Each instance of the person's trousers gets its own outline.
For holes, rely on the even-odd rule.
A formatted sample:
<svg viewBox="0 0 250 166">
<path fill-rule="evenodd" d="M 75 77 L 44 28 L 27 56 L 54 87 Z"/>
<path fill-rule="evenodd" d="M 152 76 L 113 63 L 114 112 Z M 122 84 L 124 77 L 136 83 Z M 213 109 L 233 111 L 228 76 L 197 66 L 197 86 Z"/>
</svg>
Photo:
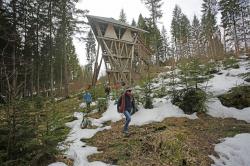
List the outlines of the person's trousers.
<svg viewBox="0 0 250 166">
<path fill-rule="evenodd" d="M 131 120 L 131 116 L 129 112 L 130 111 L 125 110 L 124 114 L 126 118 L 126 121 L 124 127 L 124 131 L 128 131 L 128 126 Z"/>
</svg>

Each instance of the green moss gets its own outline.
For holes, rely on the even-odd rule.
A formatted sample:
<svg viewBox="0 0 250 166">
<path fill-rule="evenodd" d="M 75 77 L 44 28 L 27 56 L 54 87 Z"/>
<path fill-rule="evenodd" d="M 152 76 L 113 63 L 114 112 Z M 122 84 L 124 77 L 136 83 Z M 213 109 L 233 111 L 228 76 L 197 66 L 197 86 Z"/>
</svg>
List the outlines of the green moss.
<svg viewBox="0 0 250 166">
<path fill-rule="evenodd" d="M 234 107 L 240 109 L 247 108 L 245 107 L 250 107 L 250 86 L 238 86 L 240 87 L 235 87 L 231 89 L 228 93 L 218 96 L 222 104 L 228 107 Z"/>
</svg>

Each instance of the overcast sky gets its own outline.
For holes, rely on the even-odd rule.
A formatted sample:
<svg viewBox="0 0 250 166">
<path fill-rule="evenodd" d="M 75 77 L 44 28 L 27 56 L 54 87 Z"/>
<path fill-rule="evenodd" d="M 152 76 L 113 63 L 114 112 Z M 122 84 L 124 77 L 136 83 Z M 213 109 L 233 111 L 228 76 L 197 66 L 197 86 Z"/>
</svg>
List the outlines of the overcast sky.
<svg viewBox="0 0 250 166">
<path fill-rule="evenodd" d="M 77 4 L 77 8 L 84 9 L 88 9 L 90 15 L 100 16 L 105 17 L 111 17 L 118 20 L 120 13 L 121 9 L 123 9 L 127 17 L 127 21 L 131 24 L 133 17 L 137 23 L 140 12 L 144 17 L 149 17 L 149 12 L 143 3 L 139 0 L 79 0 L 81 1 Z M 202 0 L 162 0 L 163 4 L 162 9 L 163 13 L 163 17 L 159 21 L 158 25 L 160 26 L 164 25 L 168 32 L 168 36 L 170 36 L 169 32 L 172 18 L 173 9 L 176 4 L 181 8 L 183 13 L 187 15 L 187 16 L 191 21 L 195 13 L 200 19 L 201 13 L 201 8 Z M 79 58 L 80 64 L 82 65 L 86 64 L 86 60 L 85 51 L 84 47 L 85 43 L 82 43 L 74 39 L 74 43 L 76 47 L 76 52 Z"/>
</svg>

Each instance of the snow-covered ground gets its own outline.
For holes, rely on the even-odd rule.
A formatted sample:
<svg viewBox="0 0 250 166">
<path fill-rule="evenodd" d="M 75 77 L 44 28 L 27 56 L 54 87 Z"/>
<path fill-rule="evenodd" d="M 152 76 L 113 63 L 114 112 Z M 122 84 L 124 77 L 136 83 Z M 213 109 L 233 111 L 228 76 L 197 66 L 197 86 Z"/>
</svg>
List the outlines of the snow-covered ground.
<svg viewBox="0 0 250 166">
<path fill-rule="evenodd" d="M 243 134 L 239 134 L 234 137 L 230 138 L 225 138 L 223 142 L 218 144 L 215 146 L 215 150 L 220 157 L 221 158 L 218 158 L 214 156 L 210 156 L 214 161 L 215 163 L 211 165 L 214 166 L 250 166 L 250 135 L 249 133 L 245 133 Z"/>
<path fill-rule="evenodd" d="M 220 74 L 214 74 L 214 77 L 209 80 L 209 81 L 202 84 L 204 86 L 208 86 L 207 91 L 211 92 L 214 95 L 219 95 L 224 93 L 231 89 L 233 87 L 244 84 L 249 84 L 249 83 L 244 81 L 244 79 L 238 76 L 240 74 L 250 72 L 250 68 L 249 63 L 245 62 L 241 62 L 239 63 L 240 67 L 239 69 L 234 69 L 222 70 L 219 72 L 223 74 L 219 75 Z"/>
<path fill-rule="evenodd" d="M 163 121 L 166 117 L 186 117 L 190 119 L 194 119 L 198 118 L 195 113 L 191 115 L 184 114 L 184 112 L 178 107 L 172 104 L 170 100 L 167 100 L 162 98 L 160 99 L 154 99 L 154 108 L 152 109 L 145 109 L 141 107 L 138 109 L 141 111 L 136 112 L 132 117 L 130 125 L 141 125 L 148 124 L 154 122 L 159 122 Z"/>
<path fill-rule="evenodd" d="M 214 117 L 229 118 L 231 117 L 239 120 L 243 120 L 249 123 L 250 123 L 250 107 L 245 108 L 241 110 L 233 107 L 227 107 L 221 104 L 220 100 L 217 98 L 211 98 L 207 103 L 208 111 L 207 113 L 212 116 Z"/>
<path fill-rule="evenodd" d="M 239 134 L 234 137 L 230 138 L 225 138 L 224 141 L 220 143 L 215 146 L 215 150 L 219 156 L 219 159 L 214 156 L 209 156 L 216 162 L 211 166 L 250 166 L 250 133 L 242 133 L 244 134 Z M 208 91 L 211 92 L 214 96 L 225 93 L 233 87 L 240 85 L 245 84 L 249 85 L 249 83 L 245 82 L 243 78 L 239 77 L 239 74 L 250 72 L 249 62 L 245 62 L 241 61 L 239 69 L 234 69 L 222 70 L 222 75 L 217 75 L 208 81 L 208 87 L 209 85 Z M 207 103 L 208 110 L 208 114 L 214 117 L 228 118 L 231 117 L 239 120 L 243 120 L 250 123 L 250 107 L 241 110 L 231 107 L 223 106 L 217 97 L 215 97 L 210 99 Z"/>
<path fill-rule="evenodd" d="M 97 119 L 90 119 L 93 125 L 98 127 L 95 129 L 81 129 L 80 125 L 83 117 L 83 113 L 75 113 L 74 116 L 78 118 L 76 121 L 65 124 L 71 128 L 70 134 L 65 142 L 71 142 L 67 151 L 66 150 L 66 155 L 70 158 L 74 159 L 74 166 L 95 166 L 108 165 L 100 161 L 90 162 L 87 160 L 87 156 L 96 153 L 102 153 L 97 151 L 97 148 L 86 145 L 87 144 L 79 140 L 82 138 L 91 138 L 98 132 L 112 128 L 109 126 L 103 126 L 103 122 L 110 121 L 115 122 L 120 120 L 125 117 L 117 112 L 115 102 L 110 100 L 108 110 L 103 113 L 101 118 Z M 250 72 L 249 67 L 250 69 L 249 63 L 242 60 L 239 69 L 234 69 L 222 70 L 220 75 L 216 74 L 207 82 L 202 84 L 202 86 L 207 86 L 206 90 L 215 96 L 207 101 L 208 114 L 214 117 L 220 117 L 224 118 L 231 117 L 240 120 L 244 120 L 250 124 L 250 107 L 240 110 L 223 106 L 216 96 L 224 93 L 233 87 L 242 84 L 249 84 L 240 77 L 239 74 Z M 218 153 L 219 157 L 209 156 L 214 160 L 215 164 L 212 166 L 250 166 L 250 134 L 244 133 L 246 134 L 239 134 L 232 138 L 225 138 L 224 142 L 216 145 L 214 150 Z M 139 106 L 139 111 L 133 115 L 130 125 L 142 125 L 154 122 L 159 122 L 163 120 L 167 117 L 186 117 L 190 119 L 194 119 L 198 118 L 195 114 L 187 115 L 179 108 L 171 103 L 169 99 L 163 98 L 157 99 L 155 98 L 153 102 L 154 108 L 152 109 L 145 109 Z M 161 77 L 166 73 L 160 75 L 156 79 L 156 83 L 152 85 L 154 89 L 158 89 L 164 84 L 170 81 L 169 79 Z M 49 165 L 51 166 L 65 166 L 64 163 L 57 162 Z M 85 107 L 83 103 L 80 107 Z M 170 89 L 170 87 L 166 87 L 166 89 Z"/>
<path fill-rule="evenodd" d="M 208 91 L 212 93 L 215 97 L 212 98 L 207 101 L 208 112 L 207 113 L 212 116 L 215 117 L 227 118 L 230 117 L 240 120 L 243 120 L 249 123 L 250 123 L 250 107 L 241 110 L 231 107 L 224 107 L 216 96 L 220 94 L 222 94 L 226 92 L 232 88 L 238 85 L 249 85 L 249 83 L 244 81 L 245 80 L 238 75 L 249 72 L 250 72 L 250 69 L 249 62 L 241 61 L 240 63 L 239 61 L 240 68 L 238 69 L 233 69 L 223 70 L 221 71 L 222 75 L 214 74 L 215 77 L 214 77 L 208 81 Z M 202 84 L 205 85 L 206 83 Z"/>
</svg>

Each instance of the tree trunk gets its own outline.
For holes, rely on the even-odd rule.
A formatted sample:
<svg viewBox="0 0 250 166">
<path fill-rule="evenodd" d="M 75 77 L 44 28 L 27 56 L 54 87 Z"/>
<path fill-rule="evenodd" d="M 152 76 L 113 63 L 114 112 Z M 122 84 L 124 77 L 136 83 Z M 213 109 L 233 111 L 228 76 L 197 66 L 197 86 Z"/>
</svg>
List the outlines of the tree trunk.
<svg viewBox="0 0 250 166">
<path fill-rule="evenodd" d="M 30 95 L 33 99 L 33 94 L 34 84 L 34 80 L 33 82 L 34 78 L 34 57 L 32 57 L 32 58 L 31 62 L 32 60 L 31 65 L 31 78 L 30 80 L 31 82 L 29 90 L 30 88 Z"/>
<path fill-rule="evenodd" d="M 63 42 L 63 46 L 62 50 L 64 59 L 64 96 L 68 96 L 69 94 L 69 88 L 68 71 L 68 63 L 67 61 L 68 57 L 67 59 L 66 46 L 67 42 L 66 41 L 66 11 L 67 13 L 66 8 L 66 0 L 63 0 L 63 7 L 62 24 L 62 30 L 63 40 L 62 38 Z"/>
<path fill-rule="evenodd" d="M 237 30 L 236 25 L 235 14 L 233 14 L 233 22 L 234 36 L 235 45 L 234 43 L 235 46 L 235 49 L 236 57 L 239 57 L 239 46 L 238 41 Z"/>
<path fill-rule="evenodd" d="M 225 28 L 223 28 L 224 33 L 223 37 L 224 49 L 225 54 L 226 53 L 226 49 L 227 45 L 226 46 L 226 41 Z"/>
<path fill-rule="evenodd" d="M 50 41 L 49 45 L 49 49 L 50 65 L 50 88 L 51 94 L 49 95 L 53 96 L 53 88 L 54 90 L 53 83 L 54 85 L 53 81 L 54 83 L 53 76 L 54 78 L 53 73 L 53 62 L 52 47 L 52 43 L 53 45 L 52 40 L 52 0 L 50 0 L 49 9 L 48 13 L 49 17 L 50 24 L 48 25 L 50 26 L 49 29 L 49 41 Z"/>
<path fill-rule="evenodd" d="M 61 95 L 62 93 L 63 79 L 63 65 L 61 62 L 60 67 L 60 84 L 59 87 L 60 85 L 59 89 Z"/>
<path fill-rule="evenodd" d="M 247 41 L 247 30 L 246 32 L 247 28 L 246 26 L 245 28 L 245 21 L 242 8 L 241 7 L 241 11 L 242 25 L 244 33 L 243 32 L 244 36 L 243 34 L 244 37 L 244 41 L 245 51 L 246 53 L 248 48 Z"/>
<path fill-rule="evenodd" d="M 15 150 L 15 117 L 15 108 L 13 104 L 13 102 L 16 96 L 17 87 L 16 84 L 17 75 L 16 66 L 16 43 L 17 35 L 16 28 L 17 22 L 16 15 L 17 17 L 16 4 L 16 0 L 13 0 L 12 8 L 13 12 L 13 31 L 11 36 L 13 37 L 12 50 L 11 56 L 12 60 L 12 71 L 11 76 L 12 74 L 12 80 L 8 79 L 8 76 L 6 72 L 6 78 L 8 82 L 11 81 L 11 86 L 8 97 L 9 98 L 8 103 L 8 110 L 7 110 L 9 115 L 8 115 L 10 120 L 8 124 L 9 124 L 9 133 L 7 151 L 7 155 L 9 160 L 13 159 L 13 154 L 12 156 L 13 150 L 14 148 Z M 12 110 L 12 112 L 9 111 Z"/>
<path fill-rule="evenodd" d="M 36 48 L 37 64 L 37 72 L 36 70 L 37 74 L 37 95 L 41 94 L 40 93 L 40 63 L 39 48 L 39 14 L 40 8 L 39 3 L 37 7 L 37 11 L 36 26 L 36 45 L 37 43 Z"/>
</svg>

